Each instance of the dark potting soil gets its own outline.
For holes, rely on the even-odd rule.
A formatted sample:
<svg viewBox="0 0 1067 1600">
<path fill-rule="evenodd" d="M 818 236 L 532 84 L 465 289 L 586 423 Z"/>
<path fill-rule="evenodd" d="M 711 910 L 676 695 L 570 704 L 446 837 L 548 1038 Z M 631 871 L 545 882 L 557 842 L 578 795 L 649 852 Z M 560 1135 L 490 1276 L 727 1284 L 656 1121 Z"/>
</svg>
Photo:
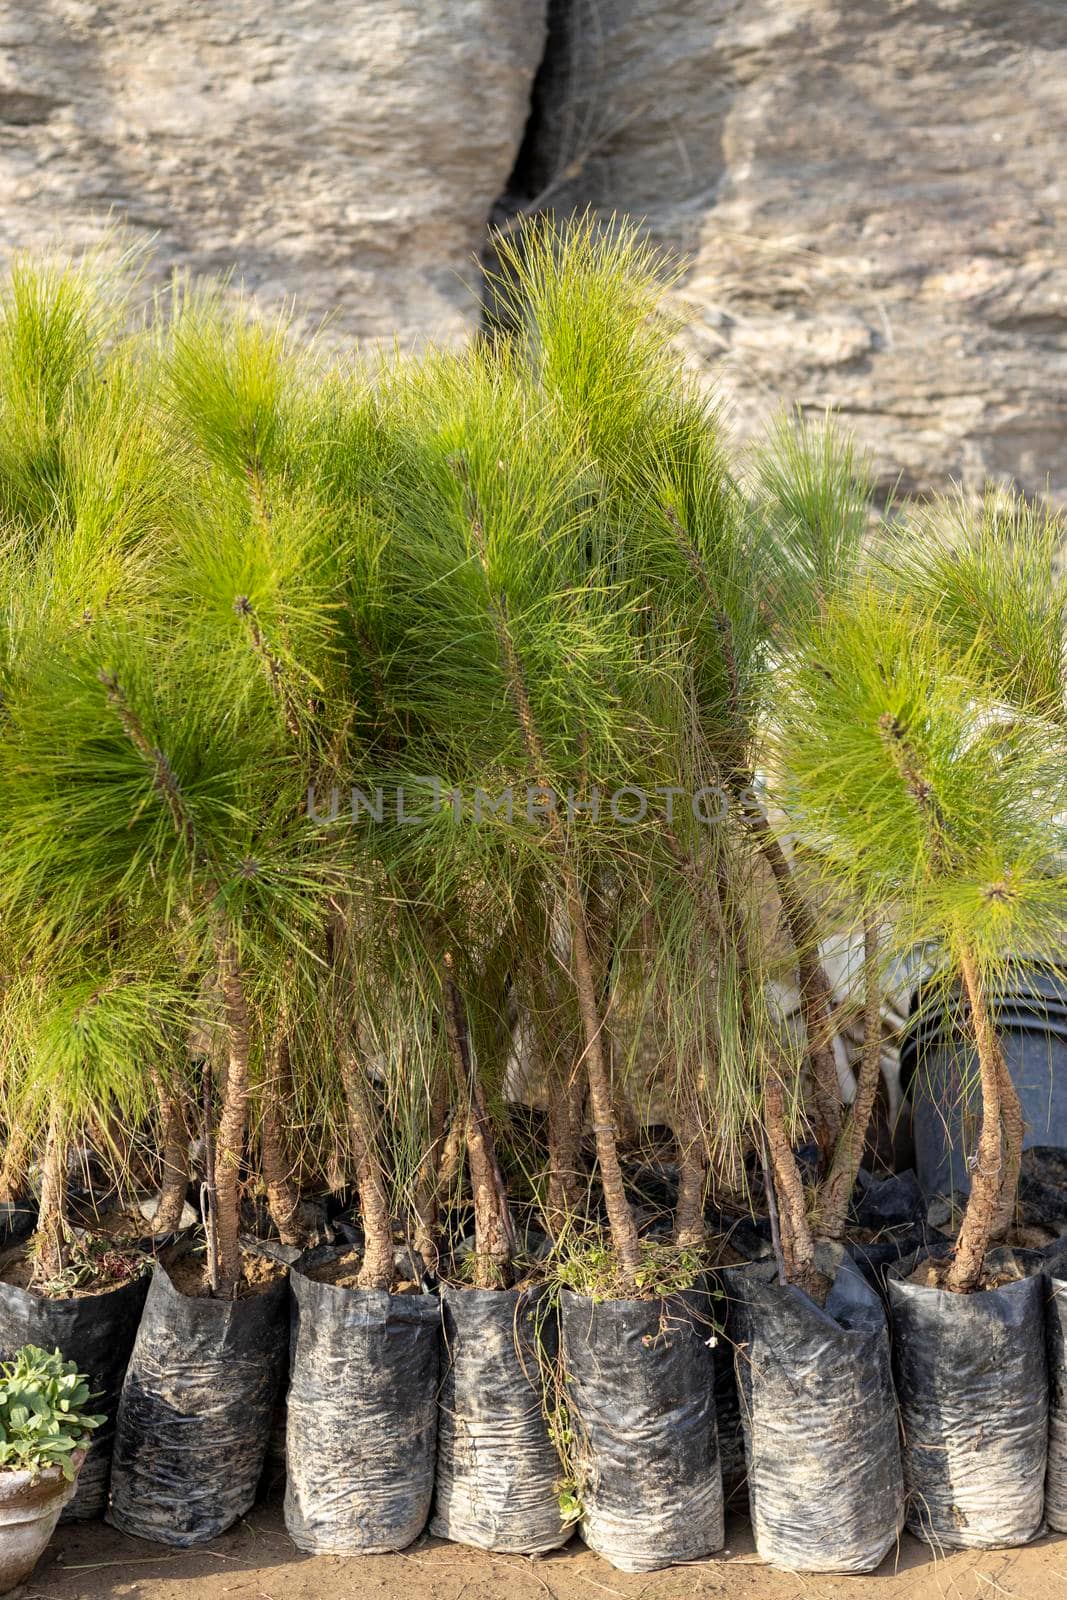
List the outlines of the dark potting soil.
<svg viewBox="0 0 1067 1600">
<path fill-rule="evenodd" d="M 116 1247 L 114 1239 L 94 1234 L 84 1240 L 89 1257 L 85 1271 L 92 1271 L 88 1282 L 78 1283 L 63 1275 L 51 1284 L 33 1284 L 33 1236 L 27 1239 L 0 1261 L 0 1283 L 4 1283 L 45 1299 L 61 1300 L 94 1298 L 137 1279 L 147 1272 L 150 1262 L 141 1251 Z M 76 1259 L 81 1264 L 80 1252 Z"/>
</svg>

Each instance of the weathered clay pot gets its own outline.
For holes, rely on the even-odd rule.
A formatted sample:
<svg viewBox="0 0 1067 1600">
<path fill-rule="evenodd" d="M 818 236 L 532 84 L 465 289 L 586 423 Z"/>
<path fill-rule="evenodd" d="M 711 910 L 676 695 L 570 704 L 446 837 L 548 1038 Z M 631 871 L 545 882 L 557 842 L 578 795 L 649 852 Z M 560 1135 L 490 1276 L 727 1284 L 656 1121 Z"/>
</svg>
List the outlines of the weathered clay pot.
<svg viewBox="0 0 1067 1600">
<path fill-rule="evenodd" d="M 74 1495 L 77 1480 L 68 1483 L 57 1467 L 44 1470 L 35 1482 L 28 1471 L 0 1470 L 0 1594 L 5 1594 L 29 1576 L 53 1535 L 62 1509 Z M 75 1456 L 76 1477 L 84 1457 L 84 1451 Z"/>
</svg>

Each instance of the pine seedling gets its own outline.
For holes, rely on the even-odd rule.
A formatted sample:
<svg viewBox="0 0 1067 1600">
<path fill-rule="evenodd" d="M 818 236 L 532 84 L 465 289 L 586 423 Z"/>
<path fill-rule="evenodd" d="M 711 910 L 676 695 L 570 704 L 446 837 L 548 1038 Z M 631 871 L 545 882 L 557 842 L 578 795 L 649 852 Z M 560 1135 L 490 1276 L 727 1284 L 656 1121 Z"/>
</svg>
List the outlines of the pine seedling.
<svg viewBox="0 0 1067 1600">
<path fill-rule="evenodd" d="M 972 1188 L 945 1286 L 960 1291 L 979 1287 L 986 1248 L 1011 1223 L 1023 1135 L 1018 1103 L 997 1039 L 988 995 L 1012 960 L 1053 953 L 1063 936 L 1064 875 L 1058 852 L 1062 846 L 1063 768 L 1054 727 L 1047 723 L 1043 738 L 1004 715 L 990 696 L 981 663 L 947 652 L 934 622 L 905 605 L 863 587 L 832 601 L 791 668 L 779 715 L 783 802 L 796 825 L 822 855 L 832 876 L 888 933 L 899 952 L 924 942 L 941 949 L 948 970 L 959 977 L 967 997 L 980 1068 L 982 1124 L 972 1164 Z"/>
</svg>

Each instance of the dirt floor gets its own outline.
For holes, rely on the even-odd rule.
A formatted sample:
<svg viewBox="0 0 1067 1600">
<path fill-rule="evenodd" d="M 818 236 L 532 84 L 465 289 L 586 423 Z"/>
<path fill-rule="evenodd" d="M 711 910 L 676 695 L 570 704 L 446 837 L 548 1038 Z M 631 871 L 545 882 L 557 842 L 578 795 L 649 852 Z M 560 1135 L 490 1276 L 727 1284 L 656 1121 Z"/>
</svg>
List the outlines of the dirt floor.
<svg viewBox="0 0 1067 1600">
<path fill-rule="evenodd" d="M 173 1551 L 122 1536 L 100 1523 L 64 1525 L 29 1583 L 14 1592 L 14 1600 L 93 1600 L 123 1596 L 134 1600 L 358 1600 L 549 1600 L 595 1600 L 605 1595 L 631 1600 L 795 1600 L 999 1600 L 1067 1600 L 1067 1536 L 1048 1537 L 1022 1550 L 955 1554 L 935 1560 L 923 1546 L 908 1537 L 873 1577 L 849 1578 L 789 1574 L 768 1569 L 757 1562 L 747 1521 L 731 1519 L 726 1550 L 712 1560 L 660 1573 L 634 1576 L 617 1573 L 576 1541 L 562 1551 L 541 1559 L 494 1556 L 424 1537 L 402 1555 L 365 1558 L 308 1557 L 296 1552 L 285 1533 L 279 1499 L 260 1505 L 229 1534 L 194 1551 Z"/>
</svg>

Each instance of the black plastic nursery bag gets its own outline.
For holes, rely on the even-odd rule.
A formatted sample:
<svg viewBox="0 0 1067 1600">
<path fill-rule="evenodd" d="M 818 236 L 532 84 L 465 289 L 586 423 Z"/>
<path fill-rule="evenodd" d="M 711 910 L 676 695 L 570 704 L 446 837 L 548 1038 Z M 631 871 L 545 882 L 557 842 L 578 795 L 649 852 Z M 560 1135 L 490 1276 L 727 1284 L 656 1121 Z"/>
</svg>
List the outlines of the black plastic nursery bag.
<svg viewBox="0 0 1067 1600">
<path fill-rule="evenodd" d="M 103 1292 L 64 1299 L 52 1299 L 0 1282 L 0 1360 L 9 1360 L 27 1342 L 50 1351 L 56 1348 L 88 1378 L 93 1397 L 91 1409 L 108 1420 L 94 1432 L 78 1480 L 75 1494 L 65 1508 L 61 1520 L 85 1520 L 101 1517 L 106 1507 L 119 1397 L 149 1287 L 149 1273 Z"/>
<path fill-rule="evenodd" d="M 992 1548 L 1026 1544 L 1042 1530 L 1047 1447 L 1048 1397 L 1044 1318 L 1045 1279 L 1040 1274 L 965 1295 L 905 1281 L 917 1263 L 907 1260 L 891 1271 L 888 1282 L 895 1377 L 901 1412 L 908 1529 L 934 1548 Z"/>
<path fill-rule="evenodd" d="M 896 1543 L 903 1521 L 903 1486 L 885 1310 L 877 1294 L 841 1250 L 820 1251 L 820 1267 L 834 1280 L 824 1309 L 797 1287 L 780 1284 L 774 1261 L 723 1269 L 729 1301 L 728 1330 L 733 1341 L 746 1449 L 749 1497 L 757 1550 L 768 1563 L 798 1571 L 854 1573 L 873 1571 Z"/>
<path fill-rule="evenodd" d="M 190 1297 L 178 1292 L 163 1264 L 157 1262 L 119 1405 L 108 1520 L 123 1532 L 182 1548 L 215 1538 L 249 1510 L 255 1498 L 269 1436 L 273 1409 L 285 1371 L 288 1327 L 288 1283 L 283 1276 L 259 1293 L 232 1301 Z M 271 1246 L 269 1254 L 285 1259 L 285 1247 Z"/>
<path fill-rule="evenodd" d="M 564 1364 L 577 1444 L 583 1537 L 588 1545 L 621 1571 L 650 1571 L 708 1556 L 723 1545 L 723 1498 L 714 1403 L 713 1329 L 708 1294 L 690 1290 L 663 1300 L 598 1302 L 569 1292 L 561 1299 Z"/>
<path fill-rule="evenodd" d="M 286 1528 L 297 1547 L 314 1553 L 371 1554 L 401 1550 L 421 1534 L 429 1514 L 435 1471 L 441 1309 L 436 1296 L 347 1288 L 313 1280 L 298 1266 L 292 1273 L 294 1304 L 287 1437 Z M 320 1248 L 312 1259 L 324 1258 Z"/>
<path fill-rule="evenodd" d="M 546 1290 L 485 1290 L 446 1287 L 442 1289 L 444 1371 L 440 1390 L 436 1495 L 430 1530 L 437 1537 L 501 1552 L 530 1553 L 553 1549 L 565 1543 L 573 1530 L 562 1522 L 559 1503 L 560 1461 L 550 1439 L 545 1414 L 545 1396 L 558 1355 L 558 1315 Z"/>
</svg>

